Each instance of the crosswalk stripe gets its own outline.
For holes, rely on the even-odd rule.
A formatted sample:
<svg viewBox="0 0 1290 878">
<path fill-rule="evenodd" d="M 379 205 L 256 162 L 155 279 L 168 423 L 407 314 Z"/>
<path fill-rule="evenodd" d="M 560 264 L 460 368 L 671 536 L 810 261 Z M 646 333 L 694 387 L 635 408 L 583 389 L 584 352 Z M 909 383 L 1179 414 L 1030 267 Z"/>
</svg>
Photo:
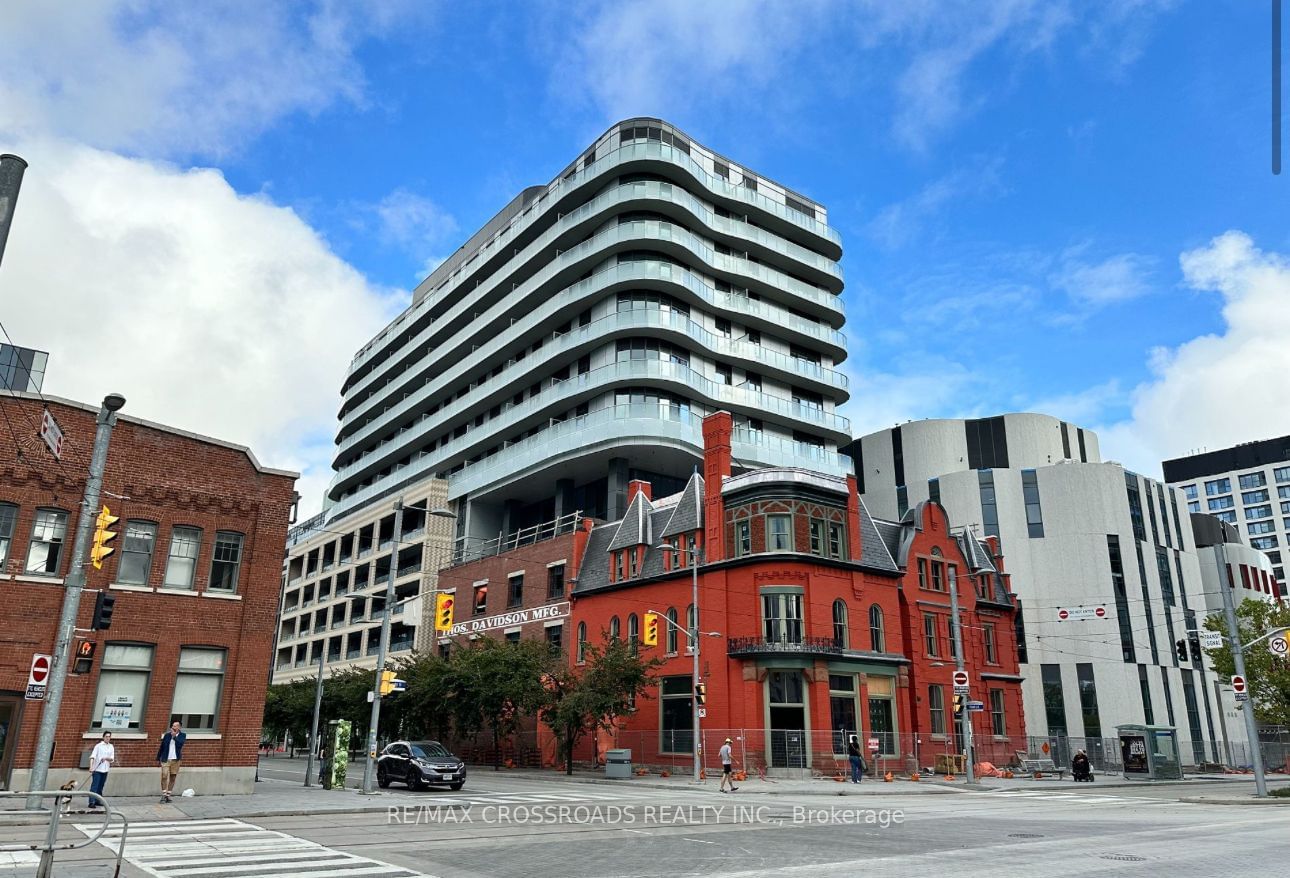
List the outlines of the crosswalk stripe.
<svg viewBox="0 0 1290 878">
<path fill-rule="evenodd" d="M 333 849 L 311 841 L 230 818 L 208 820 L 178 821 L 134 827 L 126 837 L 125 857 L 131 863 L 155 878 L 433 878 L 419 872 L 380 861 Z M 120 833 L 118 829 L 98 840 L 112 850 L 120 842 Z M 84 835 L 91 836 L 98 830 L 97 826 L 74 824 Z"/>
</svg>

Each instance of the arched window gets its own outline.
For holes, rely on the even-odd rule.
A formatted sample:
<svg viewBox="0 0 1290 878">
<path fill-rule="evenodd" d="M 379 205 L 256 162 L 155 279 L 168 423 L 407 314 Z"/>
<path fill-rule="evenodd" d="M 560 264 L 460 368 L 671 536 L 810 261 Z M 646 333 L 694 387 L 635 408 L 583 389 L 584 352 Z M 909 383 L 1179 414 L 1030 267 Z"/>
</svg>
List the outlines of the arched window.
<svg viewBox="0 0 1290 878">
<path fill-rule="evenodd" d="M 885 652 L 885 638 L 883 612 L 881 607 L 877 604 L 873 604 L 869 609 L 869 621 L 872 650 L 876 652 Z"/>
<path fill-rule="evenodd" d="M 679 623 L 677 610 L 673 607 L 668 609 L 666 615 L 668 621 L 666 639 L 666 651 L 670 654 L 674 654 L 678 652 L 678 627 Z"/>
<path fill-rule="evenodd" d="M 693 651 L 693 644 L 697 636 L 697 618 L 696 609 L 694 603 L 687 606 L 687 630 L 688 634 L 687 647 L 687 651 Z"/>
<path fill-rule="evenodd" d="M 628 616 L 628 640 L 631 651 L 634 656 L 639 653 L 639 640 L 640 639 L 639 620 L 637 615 L 633 613 Z"/>
<path fill-rule="evenodd" d="M 848 648 L 847 615 L 847 608 L 845 603 L 841 598 L 834 600 L 832 608 L 833 630 L 833 643 L 836 648 L 844 649 Z"/>
<path fill-rule="evenodd" d="M 587 630 L 585 622 L 580 622 L 577 631 L 577 662 L 582 664 L 585 660 L 585 651 L 587 639 Z"/>
<path fill-rule="evenodd" d="M 619 619 L 615 614 L 610 621 L 610 638 L 616 640 L 620 638 L 621 632 L 621 624 Z"/>
</svg>

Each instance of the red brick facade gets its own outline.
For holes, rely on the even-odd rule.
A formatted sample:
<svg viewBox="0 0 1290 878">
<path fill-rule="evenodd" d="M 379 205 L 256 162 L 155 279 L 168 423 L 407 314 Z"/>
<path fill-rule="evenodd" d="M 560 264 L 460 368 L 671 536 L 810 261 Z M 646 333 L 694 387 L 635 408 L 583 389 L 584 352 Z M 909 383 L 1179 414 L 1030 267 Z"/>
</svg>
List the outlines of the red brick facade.
<svg viewBox="0 0 1290 878">
<path fill-rule="evenodd" d="M 262 468 L 246 449 L 137 420 L 121 413 L 112 435 L 101 499 L 119 519 L 114 553 L 99 571 L 89 565 L 77 628 L 89 628 L 97 590 L 107 589 L 117 600 L 110 630 L 77 634 L 98 644 L 92 673 L 67 677 L 49 783 L 60 784 L 70 775 L 82 780 L 81 758 L 102 732 L 92 725 L 98 700 L 119 693 L 99 692 L 100 674 L 109 644 L 149 647 L 152 653 L 143 703 L 132 707 L 130 727 L 113 729 L 118 760 L 109 780 L 109 795 L 157 790 L 155 754 L 171 718 L 182 647 L 224 650 L 214 730 L 190 729 L 181 784 L 205 793 L 249 790 L 254 777 L 280 589 L 282 557 L 296 474 Z M 14 518 L 0 575 L 0 622 L 7 633 L 0 645 L 0 718 L 9 722 L 0 769 L 0 787 L 24 788 L 35 747 L 42 702 L 22 700 L 33 653 L 53 653 L 63 593 L 59 586 L 67 575 L 95 427 L 96 407 L 51 400 L 49 407 L 67 437 L 60 465 L 33 436 L 44 406 L 39 398 L 7 398 L 2 403 L 24 446 L 18 455 L 10 438 L 0 456 L 0 498 Z M 40 576 L 26 571 L 38 509 L 67 513 L 56 569 Z M 149 564 L 140 584 L 118 584 L 129 520 L 156 526 Z M 217 533 L 242 535 L 236 587 L 227 593 L 209 589 Z M 197 529 L 189 588 L 163 587 L 176 528 Z M 219 652 L 206 652 L 211 664 L 220 665 Z"/>
</svg>

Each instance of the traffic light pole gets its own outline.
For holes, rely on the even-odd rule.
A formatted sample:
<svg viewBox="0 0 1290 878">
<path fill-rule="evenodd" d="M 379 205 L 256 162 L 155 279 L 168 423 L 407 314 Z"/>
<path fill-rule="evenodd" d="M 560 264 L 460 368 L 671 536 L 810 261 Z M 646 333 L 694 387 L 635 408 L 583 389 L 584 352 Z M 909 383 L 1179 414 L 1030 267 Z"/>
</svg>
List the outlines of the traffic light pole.
<svg viewBox="0 0 1290 878">
<path fill-rule="evenodd" d="M 958 672 L 965 672 L 964 653 L 962 643 L 958 595 L 958 575 L 956 570 L 950 577 L 950 587 L 952 630 L 956 659 L 956 664 Z M 973 731 L 971 713 L 966 702 L 970 699 L 970 695 L 963 704 L 963 742 L 966 756 L 965 760 L 966 778 L 967 784 L 975 783 L 975 776 L 973 752 Z"/>
<path fill-rule="evenodd" d="M 325 651 L 320 649 L 319 656 L 315 695 L 315 700 L 309 744 L 309 753 L 307 759 L 305 776 L 303 786 L 308 787 L 312 785 L 314 763 L 318 749 L 318 733 L 323 692 L 323 684 Z"/>
<path fill-rule="evenodd" d="M 1235 673 L 1247 681 L 1247 693 L 1250 689 L 1245 667 L 1244 650 L 1241 640 L 1234 603 L 1229 582 L 1224 543 L 1219 542 L 1215 544 L 1218 566 L 1219 590 L 1222 595 L 1225 615 L 1233 657 Z M 1251 756 L 1257 797 L 1265 799 L 1268 795 L 1264 768 L 1260 749 L 1253 700 L 1247 700 L 1241 706 L 1241 711 L 1244 715 L 1248 738 L 1251 749 Z"/>
<path fill-rule="evenodd" d="M 362 790 L 363 794 L 371 794 L 381 706 L 381 682 L 386 660 L 391 627 L 391 619 L 395 595 L 395 582 L 397 571 L 404 506 L 401 495 L 396 502 L 392 538 L 392 554 L 387 578 L 385 604 L 383 610 L 380 640 L 372 693 L 372 704 Z"/>
<path fill-rule="evenodd" d="M 64 688 L 70 661 L 76 621 L 86 577 L 85 568 L 90 540 L 98 510 L 104 472 L 112 430 L 116 421 L 116 413 L 126 402 L 120 394 L 110 394 L 104 399 L 97 417 L 97 426 L 86 485 L 77 521 L 77 526 L 69 568 L 64 584 L 64 598 L 57 631 L 57 642 L 28 785 L 28 790 L 43 790 L 47 788 L 47 780 Z M 39 810 L 42 805 L 40 796 L 29 796 L 26 802 L 26 810 Z"/>
<path fill-rule="evenodd" d="M 694 756 L 693 779 L 696 784 L 702 779 L 702 747 L 700 709 L 698 693 L 701 680 L 700 671 L 700 629 L 698 591 L 698 570 L 702 549 L 698 546 L 697 541 L 691 553 L 692 581 L 692 601 L 694 609 L 693 629 L 689 633 L 693 653 L 692 681 Z"/>
</svg>

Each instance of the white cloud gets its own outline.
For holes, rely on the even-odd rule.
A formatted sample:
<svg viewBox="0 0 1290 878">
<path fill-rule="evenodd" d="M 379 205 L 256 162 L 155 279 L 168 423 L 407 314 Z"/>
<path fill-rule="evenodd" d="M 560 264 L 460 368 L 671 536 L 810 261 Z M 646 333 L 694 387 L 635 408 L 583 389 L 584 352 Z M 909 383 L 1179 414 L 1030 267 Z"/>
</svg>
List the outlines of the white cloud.
<svg viewBox="0 0 1290 878">
<path fill-rule="evenodd" d="M 59 0 L 22 0 L 5 5 L 5 37 L 0 42 L 0 132 L 15 138 L 52 134 L 104 148 L 146 155 L 219 155 L 232 150 L 288 113 L 316 113 L 338 102 L 362 105 L 364 76 L 352 53 L 355 45 L 371 34 L 385 32 L 415 6 L 403 1 L 350 6 L 321 0 L 301 6 L 238 0 L 191 4 L 146 0 Z"/>
<path fill-rule="evenodd" d="M 401 297 L 376 288 L 330 250 L 327 244 L 291 210 L 233 190 L 217 170 L 186 170 L 50 140 L 21 143 L 16 150 L 30 161 L 0 277 L 6 305 L 4 322 L 16 343 L 50 350 L 45 389 L 52 394 L 93 402 L 112 390 L 127 396 L 127 413 L 250 446 L 264 464 L 304 470 L 302 512 L 315 508 L 330 473 L 331 435 L 343 371 L 353 351 L 375 334 L 401 304 Z"/>
<path fill-rule="evenodd" d="M 1169 6 L 1168 0 L 1078 0 L 956 0 L 859 0 L 845 4 L 808 0 L 790 3 L 765 0 L 617 0 L 584 7 L 580 15 L 558 5 L 550 46 L 555 91 L 566 101 L 569 95 L 586 94 L 604 116 L 671 115 L 697 108 L 755 110 L 770 116 L 800 102 L 806 91 L 834 90 L 840 93 L 875 83 L 892 98 L 889 123 L 896 141 L 919 152 L 1008 84 L 1015 62 L 1048 50 L 1057 38 L 1075 30 L 1085 43 L 1093 33 L 1096 43 L 1085 51 L 1099 71 L 1104 56 L 1113 56 L 1112 66 L 1121 71 L 1141 53 L 1155 13 Z M 1006 53 L 997 79 L 966 83 L 974 65 L 991 52 Z M 1122 23 L 1129 32 L 1122 37 L 1108 22 Z M 833 37 L 853 51 L 837 52 Z"/>
<path fill-rule="evenodd" d="M 1084 310 L 1091 310 L 1104 306 L 1135 299 L 1151 291 L 1150 278 L 1153 262 L 1150 258 L 1131 253 L 1118 254 L 1099 261 L 1089 261 L 1084 257 L 1090 247 L 1086 244 L 1065 250 L 1057 268 L 1049 277 L 1049 284 L 1066 293 L 1077 306 Z"/>
<path fill-rule="evenodd" d="M 1221 295 L 1224 326 L 1221 332 L 1200 336 L 1173 348 L 1159 348 L 1152 352 L 1150 366 L 1153 378 L 1134 389 L 1132 419 L 1102 429 L 1101 445 L 1106 456 L 1119 459 L 1143 472 L 1157 473 L 1161 461 L 1204 447 L 1212 449 L 1290 433 L 1290 384 L 1283 377 L 1290 373 L 1290 260 L 1285 255 L 1260 251 L 1249 236 L 1239 231 L 1230 231 L 1213 239 L 1208 245 L 1182 254 L 1180 261 L 1185 283 L 1194 290 Z"/>
<path fill-rule="evenodd" d="M 881 210 L 866 226 L 866 232 L 883 247 L 894 250 L 911 243 L 929 221 L 943 213 L 944 209 L 954 202 L 997 192 L 1002 188 L 1000 172 L 1003 162 L 1001 156 L 985 160 L 976 160 L 967 167 L 946 174 L 924 185 L 918 192 L 906 199 L 892 203 Z"/>
</svg>

